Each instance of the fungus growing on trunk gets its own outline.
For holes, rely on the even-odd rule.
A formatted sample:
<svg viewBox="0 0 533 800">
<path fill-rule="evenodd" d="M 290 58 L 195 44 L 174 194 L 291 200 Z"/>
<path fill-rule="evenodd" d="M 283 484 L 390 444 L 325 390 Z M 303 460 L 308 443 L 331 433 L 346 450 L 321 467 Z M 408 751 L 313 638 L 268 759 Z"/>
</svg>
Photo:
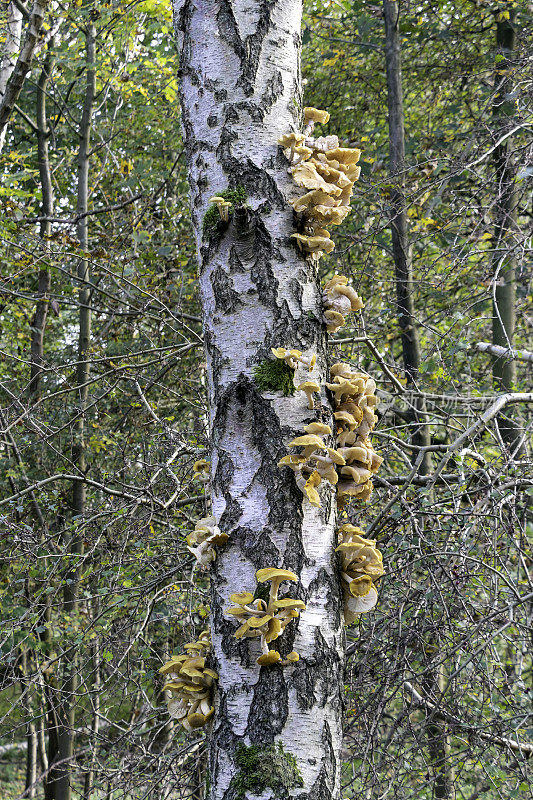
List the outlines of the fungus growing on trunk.
<svg viewBox="0 0 533 800">
<path fill-rule="evenodd" d="M 193 465 L 193 478 L 198 480 L 203 483 L 207 483 L 209 481 L 210 473 L 210 462 L 202 458 L 196 461 Z"/>
<path fill-rule="evenodd" d="M 376 605 L 378 597 L 374 584 L 384 573 L 381 552 L 377 549 L 375 540 L 366 539 L 362 530 L 358 527 L 346 523 L 338 529 L 339 544 L 336 550 L 341 555 L 341 576 L 344 604 L 345 621 L 347 625 L 353 623 L 359 614 L 368 612 Z"/>
<path fill-rule="evenodd" d="M 187 536 L 187 548 L 195 557 L 199 565 L 204 568 L 209 566 L 216 558 L 216 551 L 213 545 L 223 545 L 228 541 L 229 537 L 226 533 L 221 532 L 216 523 L 215 518 L 211 516 L 201 519 L 197 522 L 194 531 Z"/>
<path fill-rule="evenodd" d="M 292 205 L 297 215 L 297 231 L 293 236 L 299 248 L 305 252 L 310 260 L 316 263 L 325 252 L 332 252 L 334 245 L 325 227 L 332 225 L 339 225 L 350 211 L 349 205 L 354 182 L 359 174 L 359 168 L 354 166 L 360 157 L 360 150 L 339 147 L 338 137 L 334 135 L 313 139 L 311 134 L 316 123 L 326 124 L 329 119 L 329 112 L 306 106 L 304 110 L 304 133 L 287 133 L 278 140 L 290 164 L 289 170 L 296 185 L 306 191 L 304 195 L 292 201 Z"/>
<path fill-rule="evenodd" d="M 236 617 L 241 624 L 234 634 L 236 639 L 249 638 L 260 638 L 261 654 L 255 662 L 261 666 L 267 666 L 279 663 L 286 665 L 298 661 L 298 655 L 293 651 L 284 661 L 278 652 L 269 648 L 269 644 L 280 636 L 289 622 L 299 616 L 300 611 L 306 608 L 304 601 L 290 598 L 278 598 L 279 587 L 283 581 L 298 581 L 298 577 L 292 571 L 275 568 L 264 568 L 256 571 L 256 579 L 258 583 L 270 583 L 268 601 L 261 598 L 254 599 L 254 595 L 248 592 L 233 593 L 229 600 L 237 605 L 225 610 L 225 614 Z"/>
<path fill-rule="evenodd" d="M 360 310 L 364 307 L 364 303 L 357 293 L 348 283 L 346 276 L 336 274 L 325 284 L 323 293 L 324 313 L 324 317 L 327 327 L 328 332 L 335 332 L 344 324 L 346 316 L 350 313 Z"/>
<path fill-rule="evenodd" d="M 304 356 L 302 352 L 298 349 L 288 350 L 282 347 L 272 348 L 270 349 L 275 357 L 284 361 L 292 369 L 296 369 L 299 362 L 308 367 L 311 372 L 316 362 L 316 355 Z"/>
<path fill-rule="evenodd" d="M 212 704 L 212 695 L 214 683 L 218 678 L 218 674 L 206 666 L 206 657 L 211 647 L 210 639 L 208 631 L 204 631 L 196 642 L 186 644 L 185 648 L 189 653 L 174 656 L 158 671 L 166 677 L 166 682 L 162 689 L 171 692 L 171 697 L 168 703 L 168 709 L 171 717 L 178 720 L 183 727 L 189 732 L 206 724 L 214 714 L 214 708 Z"/>
<path fill-rule="evenodd" d="M 314 405 L 314 394 L 320 392 L 320 385 L 315 381 L 306 381 L 298 385 L 297 390 L 305 393 L 307 399 L 308 405 L 309 410 L 313 410 L 315 406 Z"/>
</svg>

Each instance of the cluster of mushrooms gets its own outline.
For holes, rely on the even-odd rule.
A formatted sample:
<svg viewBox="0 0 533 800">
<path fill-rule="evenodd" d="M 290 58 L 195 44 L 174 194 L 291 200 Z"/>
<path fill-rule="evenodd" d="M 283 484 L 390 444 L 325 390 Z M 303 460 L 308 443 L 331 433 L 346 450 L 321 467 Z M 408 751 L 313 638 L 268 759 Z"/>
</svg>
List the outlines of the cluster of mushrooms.
<svg viewBox="0 0 533 800">
<path fill-rule="evenodd" d="M 327 228 L 332 225 L 340 225 L 350 211 L 350 201 L 354 183 L 359 178 L 360 168 L 357 164 L 360 157 L 360 150 L 340 147 L 337 135 L 314 138 L 312 134 L 315 123 L 327 124 L 330 116 L 328 112 L 307 106 L 304 110 L 304 131 L 287 133 L 278 140 L 291 166 L 289 170 L 296 185 L 307 191 L 291 203 L 297 215 L 300 232 L 292 235 L 298 246 L 313 262 L 317 262 L 324 253 L 329 253 L 335 248 Z"/>
<path fill-rule="evenodd" d="M 187 548 L 196 558 L 199 566 L 206 568 L 216 559 L 216 551 L 213 545 L 223 545 L 227 542 L 229 538 L 228 534 L 222 532 L 216 524 L 216 520 L 212 515 L 199 520 L 196 524 L 193 532 L 186 537 Z"/>
<path fill-rule="evenodd" d="M 384 574 L 382 554 L 376 547 L 376 541 L 364 538 L 364 532 L 358 527 L 348 524 L 344 524 L 338 530 L 339 544 L 335 551 L 340 553 L 341 561 L 341 574 L 345 623 L 349 625 L 355 621 L 358 614 L 367 612 L 375 607 L 378 597 L 374 582 Z"/>
<path fill-rule="evenodd" d="M 186 654 L 175 656 L 158 671 L 165 676 L 167 681 L 162 689 L 171 691 L 171 697 L 168 703 L 168 710 L 171 717 L 179 721 L 184 728 L 188 731 L 204 726 L 214 714 L 214 708 L 212 704 L 212 687 L 218 675 L 215 671 L 206 667 L 206 658 L 211 646 L 208 630 L 202 632 L 198 640 L 185 645 Z"/>
<path fill-rule="evenodd" d="M 369 499 L 373 489 L 372 475 L 376 473 L 384 459 L 373 450 L 369 436 L 378 418 L 373 410 L 377 403 L 376 384 L 372 378 L 362 373 L 353 372 L 349 364 L 338 362 L 331 367 L 330 374 L 333 382 L 325 384 L 335 396 L 335 409 L 334 416 L 337 427 L 337 436 L 336 440 L 337 452 L 344 458 L 344 464 L 340 466 L 340 473 L 337 488 L 337 501 L 340 510 L 348 499 L 352 497 L 365 502 Z"/>
<path fill-rule="evenodd" d="M 281 635 L 289 622 L 299 616 L 300 611 L 306 608 L 304 601 L 287 597 L 278 598 L 280 584 L 285 581 L 298 581 L 298 575 L 288 570 L 273 568 L 258 569 L 255 576 L 258 583 L 270 583 L 268 601 L 261 598 L 254 598 L 254 594 L 246 591 L 234 593 L 230 596 L 230 601 L 236 605 L 225 610 L 225 614 L 235 617 L 240 624 L 234 635 L 236 639 L 249 638 L 260 638 L 261 654 L 255 662 L 261 666 L 279 664 L 283 666 L 295 663 L 299 660 L 299 654 L 292 650 L 284 659 L 278 651 L 269 649 L 269 644 Z"/>
<path fill-rule="evenodd" d="M 323 293 L 324 319 L 328 333 L 336 333 L 345 323 L 345 317 L 351 312 L 359 311 L 364 307 L 364 303 L 352 286 L 348 286 L 348 277 L 336 274 L 325 284 Z"/>
<path fill-rule="evenodd" d="M 297 485 L 306 496 L 311 504 L 317 507 L 321 507 L 321 503 L 317 488 L 323 479 L 328 481 L 335 486 L 339 479 L 336 467 L 343 467 L 346 462 L 342 454 L 337 450 L 327 446 L 321 437 L 333 435 L 330 426 L 320 422 L 312 422 L 304 427 L 305 435 L 297 437 L 289 443 L 289 447 L 302 447 L 301 453 L 285 455 L 277 464 L 281 467 L 287 466 L 294 471 Z"/>
</svg>

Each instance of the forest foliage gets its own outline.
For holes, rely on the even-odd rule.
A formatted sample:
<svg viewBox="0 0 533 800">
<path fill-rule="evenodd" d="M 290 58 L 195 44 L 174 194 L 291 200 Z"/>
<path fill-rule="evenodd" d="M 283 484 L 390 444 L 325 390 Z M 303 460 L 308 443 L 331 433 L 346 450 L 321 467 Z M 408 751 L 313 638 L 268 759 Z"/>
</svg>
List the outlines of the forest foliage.
<svg viewBox="0 0 533 800">
<path fill-rule="evenodd" d="M 50 2 L 39 46 L 9 123 L 0 162 L 0 607 L 0 795 L 7 800 L 32 796 L 63 800 L 62 779 L 71 764 L 75 798 L 127 800 L 205 796 L 204 733 L 188 736 L 168 717 L 159 666 L 206 627 L 209 612 L 206 575 L 197 569 L 184 539 L 209 511 L 204 484 L 193 475 L 193 462 L 209 456 L 200 304 L 179 113 L 176 59 L 169 0 Z M 305 104 L 330 110 L 330 128 L 363 154 L 350 215 L 335 235 L 336 249 L 319 263 L 324 280 L 337 271 L 349 276 L 366 305 L 330 343 L 331 357 L 371 373 L 378 385 L 378 422 L 373 442 L 385 460 L 369 504 L 349 504 L 345 518 L 378 539 L 387 566 L 376 609 L 348 628 L 343 798 L 383 796 L 392 784 L 397 797 L 513 798 L 523 796 L 531 779 L 531 553 L 533 479 L 531 441 L 533 290 L 531 269 L 533 84 L 531 53 L 532 8 L 530 2 L 466 0 L 400 3 L 406 155 L 402 182 L 412 257 L 414 312 L 422 357 L 416 384 L 408 382 L 404 368 L 390 227 L 390 197 L 399 177 L 390 175 L 383 4 L 344 0 L 306 1 L 302 33 Z M 495 292 L 511 261 L 516 275 L 514 340 L 506 357 L 516 368 L 511 384 L 493 368 L 493 357 L 477 345 L 492 342 Z M 497 230 L 504 180 L 512 185 L 516 214 L 506 235 Z M 423 454 L 412 441 L 420 400 L 430 453 L 428 474 L 419 471 Z M 61 745 L 50 735 L 59 720 L 70 736 L 73 758 L 54 767 Z M 503 23 L 515 30 L 514 50 L 503 50 L 496 39 Z M 88 169 L 87 212 L 80 203 L 79 178 L 83 159 Z M 83 154 L 84 108 L 91 120 L 88 150 Z M 8 6 L 0 3 L 0 50 Z M 509 445 L 508 428 L 519 432 L 519 445 Z M 505 174 L 495 159 L 505 145 Z M 45 208 L 47 169 L 53 191 Z M 507 405 L 495 406 L 505 393 L 513 396 Z"/>
</svg>

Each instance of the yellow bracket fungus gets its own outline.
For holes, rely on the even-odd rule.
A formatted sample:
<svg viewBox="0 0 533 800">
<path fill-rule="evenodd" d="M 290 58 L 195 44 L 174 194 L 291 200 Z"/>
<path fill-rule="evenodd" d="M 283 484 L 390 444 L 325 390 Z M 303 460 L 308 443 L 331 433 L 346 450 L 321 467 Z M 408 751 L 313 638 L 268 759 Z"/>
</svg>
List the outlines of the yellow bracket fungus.
<svg viewBox="0 0 533 800">
<path fill-rule="evenodd" d="M 381 552 L 377 549 L 375 540 L 365 539 L 363 530 L 348 523 L 339 528 L 338 533 L 340 542 L 336 550 L 341 555 L 341 579 L 342 583 L 345 621 L 348 626 L 357 618 L 358 614 L 370 611 L 377 603 L 378 595 L 374 584 L 384 573 Z"/>
<path fill-rule="evenodd" d="M 276 358 L 285 361 L 290 368 L 295 369 L 299 363 L 303 364 L 311 372 L 315 365 L 316 361 L 316 355 L 304 356 L 301 350 L 296 349 L 288 350 L 282 347 L 271 348 L 271 351 Z"/>
<path fill-rule="evenodd" d="M 203 631 L 197 642 L 188 643 L 185 647 L 188 653 L 174 656 L 158 671 L 165 677 L 166 682 L 163 688 L 171 693 L 171 697 L 168 703 L 168 709 L 171 717 L 178 720 L 183 727 L 189 732 L 206 724 L 214 714 L 214 708 L 212 704 L 212 696 L 214 683 L 218 678 L 218 674 L 213 670 L 206 667 L 206 657 L 210 650 L 211 645 L 208 631 Z"/>
<path fill-rule="evenodd" d="M 330 119 L 329 112 L 308 106 L 304 110 L 304 133 L 293 132 L 283 135 L 278 141 L 290 164 L 289 170 L 296 185 L 307 192 L 291 203 L 295 211 L 299 216 L 299 230 L 293 236 L 299 248 L 304 251 L 310 260 L 316 263 L 325 252 L 329 253 L 335 248 L 329 236 L 327 226 L 341 224 L 350 210 L 350 200 L 354 183 L 359 176 L 360 168 L 356 166 L 361 152 L 356 149 L 339 147 L 339 138 L 335 135 L 316 138 L 311 137 L 315 123 L 326 124 Z"/>
<path fill-rule="evenodd" d="M 260 598 L 255 599 L 251 592 L 237 592 L 230 595 L 230 601 L 236 605 L 225 610 L 225 614 L 236 618 L 241 624 L 234 634 L 236 639 L 249 638 L 260 638 L 261 654 L 255 662 L 261 666 L 279 664 L 283 666 L 298 661 L 299 655 L 293 650 L 284 660 L 278 652 L 269 648 L 269 644 L 280 636 L 289 622 L 299 616 L 300 611 L 306 608 L 304 601 L 291 598 L 279 598 L 278 594 L 281 583 L 285 581 L 298 582 L 298 576 L 288 570 L 273 568 L 263 568 L 256 572 L 257 583 L 270 583 L 268 601 Z"/>
</svg>

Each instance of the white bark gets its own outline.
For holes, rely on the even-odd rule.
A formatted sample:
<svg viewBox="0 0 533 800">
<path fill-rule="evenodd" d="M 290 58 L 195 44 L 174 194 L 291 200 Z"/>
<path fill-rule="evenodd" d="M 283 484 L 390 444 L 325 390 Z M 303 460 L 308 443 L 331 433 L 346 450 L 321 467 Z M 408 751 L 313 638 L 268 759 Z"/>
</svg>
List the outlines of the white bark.
<svg viewBox="0 0 533 800">
<path fill-rule="evenodd" d="M 3 42 L 0 66 L 0 103 L 4 96 L 7 83 L 12 73 L 16 63 L 16 58 L 20 45 L 22 29 L 22 14 L 13 2 L 1 3 L 6 8 L 2 13 L 2 36 Z"/>
<path fill-rule="evenodd" d="M 9 3 L 7 12 L 8 28 L 1 69 L 0 98 L 0 153 L 3 147 L 8 123 L 23 86 L 26 77 L 30 69 L 35 51 L 39 44 L 44 17 L 50 0 L 35 0 L 29 17 L 23 44 L 20 48 L 22 19 L 15 3 Z M 14 60 L 15 53 L 20 50 L 18 57 Z"/>
<path fill-rule="evenodd" d="M 214 667 L 220 674 L 215 716 L 210 735 L 210 779 L 212 800 L 232 799 L 231 781 L 236 771 L 233 756 L 237 743 L 266 745 L 277 740 L 296 760 L 305 785 L 290 790 L 290 795 L 324 800 L 338 796 L 340 783 L 341 705 L 344 660 L 341 600 L 334 555 L 335 503 L 332 487 L 321 484 L 322 509 L 312 508 L 296 486 L 291 470 L 276 467 L 292 438 L 314 419 L 331 422 L 331 408 L 323 391 L 319 411 L 308 411 L 305 395 L 261 394 L 253 380 L 253 367 L 271 356 L 270 347 L 283 346 L 319 355 L 311 378 L 326 383 L 326 342 L 316 270 L 296 251 L 289 238 L 294 229 L 290 202 L 295 190 L 276 139 L 298 125 L 301 0 L 175 0 L 175 23 L 179 50 L 182 118 L 189 171 L 192 213 L 198 248 L 207 364 L 212 454 L 213 512 L 221 529 L 230 535 L 230 541 L 219 554 L 212 571 L 212 629 L 214 645 Z M 270 566 L 291 569 L 301 578 L 289 593 L 304 600 L 308 607 L 271 646 L 285 653 L 296 648 L 301 660 L 291 667 L 257 667 L 258 640 L 234 640 L 235 624 L 222 614 L 233 591 L 255 590 L 255 570 Z M 249 207 L 236 209 L 228 227 L 209 239 L 202 235 L 202 220 L 211 196 L 234 186 L 246 187 Z M 302 382 L 308 373 L 298 369 L 294 382 Z M 264 798 L 273 796 L 272 789 L 265 789 Z"/>
</svg>

